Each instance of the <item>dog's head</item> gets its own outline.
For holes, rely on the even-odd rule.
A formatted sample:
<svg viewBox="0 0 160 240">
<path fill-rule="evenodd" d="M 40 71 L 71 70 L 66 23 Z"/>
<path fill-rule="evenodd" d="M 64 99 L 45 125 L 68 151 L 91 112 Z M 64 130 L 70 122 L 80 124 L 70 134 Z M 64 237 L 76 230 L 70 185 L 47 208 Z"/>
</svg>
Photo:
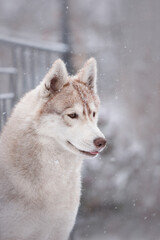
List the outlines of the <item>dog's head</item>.
<svg viewBox="0 0 160 240">
<path fill-rule="evenodd" d="M 65 65 L 62 60 L 57 60 L 53 65 L 42 81 L 39 87 L 39 92 L 43 103 L 40 112 L 39 134 L 44 136 L 53 138 L 63 146 L 67 150 L 79 155 L 95 156 L 105 147 L 106 141 L 103 135 L 97 126 L 99 100 L 96 87 L 97 69 L 95 59 L 90 58 L 76 76 L 68 76 L 68 74 Z"/>
</svg>

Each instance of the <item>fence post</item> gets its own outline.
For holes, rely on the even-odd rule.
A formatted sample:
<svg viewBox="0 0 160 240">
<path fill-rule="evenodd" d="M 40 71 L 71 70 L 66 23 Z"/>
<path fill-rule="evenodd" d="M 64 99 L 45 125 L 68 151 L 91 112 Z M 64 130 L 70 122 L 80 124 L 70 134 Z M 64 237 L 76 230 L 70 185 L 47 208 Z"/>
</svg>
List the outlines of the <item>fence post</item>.
<svg viewBox="0 0 160 240">
<path fill-rule="evenodd" d="M 71 31 L 69 25 L 69 14 L 70 10 L 69 1 L 67 0 L 61 0 L 62 17 L 62 42 L 68 46 L 68 50 L 62 54 L 62 58 L 63 60 L 66 64 L 68 72 L 71 74 L 73 73 L 72 58 L 71 59 L 72 52 L 71 54 L 72 49 L 71 42 Z"/>
</svg>

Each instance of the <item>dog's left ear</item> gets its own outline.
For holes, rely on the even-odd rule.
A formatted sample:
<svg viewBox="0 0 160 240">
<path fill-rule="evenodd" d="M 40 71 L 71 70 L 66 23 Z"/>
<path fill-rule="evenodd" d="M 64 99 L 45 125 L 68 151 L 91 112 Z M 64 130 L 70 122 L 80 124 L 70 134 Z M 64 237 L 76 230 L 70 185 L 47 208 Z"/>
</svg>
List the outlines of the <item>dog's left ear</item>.
<svg viewBox="0 0 160 240">
<path fill-rule="evenodd" d="M 87 84 L 87 86 L 91 89 L 96 93 L 97 91 L 96 80 L 97 82 L 97 64 L 95 59 L 94 58 L 90 58 L 85 64 L 83 68 L 80 71 L 78 75 L 81 81 L 82 81 Z"/>
<path fill-rule="evenodd" d="M 61 90 L 61 89 L 65 83 L 67 83 L 68 74 L 67 71 L 66 67 L 64 63 L 61 59 L 59 59 L 55 61 L 49 71 L 45 76 L 42 81 L 40 87 L 40 92 L 41 96 L 46 97 L 50 96 L 50 95 L 55 93 Z"/>
</svg>

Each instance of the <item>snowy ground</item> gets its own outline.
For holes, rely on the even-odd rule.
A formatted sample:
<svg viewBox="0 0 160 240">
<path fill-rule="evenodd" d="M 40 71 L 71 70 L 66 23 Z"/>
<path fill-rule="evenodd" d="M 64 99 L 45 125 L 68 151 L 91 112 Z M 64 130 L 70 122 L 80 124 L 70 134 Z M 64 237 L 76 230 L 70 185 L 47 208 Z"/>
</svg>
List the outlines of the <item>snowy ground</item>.
<svg viewBox="0 0 160 240">
<path fill-rule="evenodd" d="M 123 212 L 105 212 L 106 211 L 95 213 L 89 216 L 83 217 L 79 217 L 74 231 L 71 239 L 74 240 L 112 240 L 160 240 L 160 214 L 158 217 L 154 212 L 150 217 L 139 215 L 135 215 L 133 214 L 129 216 L 127 212 L 121 211 Z"/>
</svg>

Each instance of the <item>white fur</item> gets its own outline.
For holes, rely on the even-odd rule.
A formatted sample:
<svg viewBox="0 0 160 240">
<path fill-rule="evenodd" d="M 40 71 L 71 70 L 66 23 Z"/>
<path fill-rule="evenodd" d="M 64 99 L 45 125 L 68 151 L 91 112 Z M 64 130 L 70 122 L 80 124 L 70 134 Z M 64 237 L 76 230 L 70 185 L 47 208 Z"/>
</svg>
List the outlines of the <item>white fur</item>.
<svg viewBox="0 0 160 240">
<path fill-rule="evenodd" d="M 38 87 L 25 95 L 17 105 L 14 110 L 11 117 L 4 128 L 0 138 L 0 240 L 67 240 L 74 224 L 79 204 L 81 188 L 81 178 L 80 174 L 82 161 L 84 157 L 78 150 L 89 151 L 95 151 L 93 140 L 98 137 L 104 137 L 97 126 L 97 118 L 94 119 L 84 118 L 82 108 L 82 104 L 73 104 L 72 108 L 66 109 L 62 115 L 49 113 L 41 116 L 41 111 L 48 100 L 46 96 L 50 97 L 50 81 L 55 73 L 59 79 L 61 88 L 67 80 L 68 76 L 64 63 L 58 59 Z M 68 114 L 72 113 L 74 110 L 79 114 L 79 119 L 75 120 L 69 118 Z M 90 107 L 95 112 L 95 105 L 91 102 Z M 64 105 L 65 97 L 61 104 Z M 68 141 L 74 146 L 69 146 Z"/>
</svg>

